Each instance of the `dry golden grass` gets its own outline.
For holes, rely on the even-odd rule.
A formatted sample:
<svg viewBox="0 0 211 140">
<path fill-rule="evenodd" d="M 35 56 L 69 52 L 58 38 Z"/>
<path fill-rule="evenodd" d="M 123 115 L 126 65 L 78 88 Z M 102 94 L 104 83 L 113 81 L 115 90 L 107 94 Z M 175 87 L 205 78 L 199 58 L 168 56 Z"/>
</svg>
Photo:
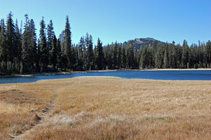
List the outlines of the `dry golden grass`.
<svg viewBox="0 0 211 140">
<path fill-rule="evenodd" d="M 78 140 L 97 139 L 173 139 L 210 139 L 211 135 L 211 81 L 165 81 L 124 79 L 109 77 L 85 77 L 79 78 L 57 80 L 41 81 L 29 84 L 13 84 L 0 86 L 0 100 L 2 101 L 0 105 L 0 139 L 6 139 L 12 133 L 24 133 L 18 139 L 32 139 L 37 140 L 41 139 L 64 140 L 74 139 Z M 52 108 L 42 119 L 40 123 L 36 124 L 33 119 L 33 115 L 37 114 L 41 116 L 42 110 L 51 105 Z M 35 126 L 25 133 L 25 126 L 34 123 Z M 56 93 L 58 94 L 53 103 L 51 101 Z M 12 96 L 5 96 L 6 93 Z"/>
<path fill-rule="evenodd" d="M 53 90 L 51 86 L 47 84 L 42 84 L 39 82 L 35 83 L 25 84 L 10 84 L 0 85 L 0 139 L 7 139 L 14 136 L 18 135 L 22 133 L 26 130 L 31 128 L 32 126 L 36 124 L 36 120 L 34 118 L 35 114 L 40 114 L 48 107 L 53 96 Z"/>
</svg>

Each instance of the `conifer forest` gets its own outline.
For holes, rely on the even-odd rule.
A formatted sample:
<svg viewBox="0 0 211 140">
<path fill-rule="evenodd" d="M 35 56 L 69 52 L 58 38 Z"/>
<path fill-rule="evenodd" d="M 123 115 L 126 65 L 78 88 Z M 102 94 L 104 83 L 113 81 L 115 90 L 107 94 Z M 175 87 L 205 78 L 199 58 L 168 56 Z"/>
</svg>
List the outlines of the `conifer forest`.
<svg viewBox="0 0 211 140">
<path fill-rule="evenodd" d="M 43 18 L 40 20 L 40 29 L 36 29 L 34 20 L 29 18 L 29 17 L 26 13 L 23 27 L 19 27 L 17 20 L 14 22 L 12 14 L 10 12 L 6 20 L 1 19 L 0 26 L 0 75 L 33 73 L 46 72 L 71 71 L 102 70 L 109 69 L 147 69 L 156 68 L 160 69 L 167 68 L 180 68 L 184 69 L 189 68 L 211 68 L 211 44 L 210 40 L 205 43 L 201 43 L 188 45 L 187 41 L 185 39 L 182 45 L 173 43 L 160 43 L 155 40 L 152 46 L 140 46 L 140 49 L 135 48 L 132 43 L 128 43 L 126 47 L 121 44 L 117 42 L 109 44 L 103 44 L 99 38 L 94 46 L 92 35 L 87 33 L 81 37 L 78 44 L 73 44 L 71 38 L 71 28 L 68 15 L 66 18 L 65 27 L 59 36 L 55 36 L 53 23 L 52 19 L 47 26 Z"/>
</svg>

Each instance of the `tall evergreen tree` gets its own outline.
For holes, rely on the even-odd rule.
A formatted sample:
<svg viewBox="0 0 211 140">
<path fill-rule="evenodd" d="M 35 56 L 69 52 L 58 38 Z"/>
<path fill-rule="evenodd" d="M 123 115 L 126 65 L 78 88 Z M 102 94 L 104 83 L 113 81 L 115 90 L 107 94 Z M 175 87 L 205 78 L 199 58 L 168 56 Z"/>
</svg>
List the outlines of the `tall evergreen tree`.
<svg viewBox="0 0 211 140">
<path fill-rule="evenodd" d="M 137 48 L 136 47 L 134 54 L 134 68 L 137 69 L 139 68 L 139 62 L 140 58 L 139 53 Z"/>
<path fill-rule="evenodd" d="M 57 59 L 58 55 L 57 52 L 58 54 L 57 45 L 57 40 L 55 34 L 52 41 L 52 46 L 51 51 L 50 60 L 53 65 L 53 67 L 54 71 L 57 63 L 58 57 Z"/>
<path fill-rule="evenodd" d="M 126 60 L 127 68 L 129 68 L 129 69 L 134 67 L 134 48 L 131 42 L 130 45 L 129 43 L 126 49 L 126 52 L 127 56 L 126 54 L 127 58 Z"/>
<path fill-rule="evenodd" d="M 207 56 L 206 45 L 204 43 L 202 47 L 203 61 L 203 68 L 207 68 L 208 66 L 207 60 Z M 192 59 L 194 59 L 194 56 L 192 54 Z M 192 61 L 192 63 L 193 63 L 193 62 Z"/>
<path fill-rule="evenodd" d="M 204 64 L 203 65 L 204 61 L 203 63 L 204 59 L 204 55 L 206 54 L 203 53 L 203 49 L 205 46 L 205 44 L 201 44 L 198 48 L 199 57 L 198 58 L 199 63 L 199 67 L 203 68 Z"/>
<path fill-rule="evenodd" d="M 172 55 L 171 53 L 172 61 L 171 68 L 177 68 L 177 56 L 176 51 L 175 42 L 173 41 L 171 45 L 172 49 Z"/>
<path fill-rule="evenodd" d="M 161 45 L 158 49 L 157 47 L 157 50 L 155 58 L 155 67 L 158 68 L 162 68 L 163 64 L 163 48 Z"/>
<path fill-rule="evenodd" d="M 52 44 L 52 42 L 54 38 L 55 33 L 54 32 L 53 22 L 51 19 L 50 22 L 47 27 L 47 48 L 49 51 L 48 50 L 49 54 L 49 58 L 51 56 Z M 51 60 L 49 63 L 51 64 Z"/>
<path fill-rule="evenodd" d="M 22 60 L 20 73 L 23 73 L 28 72 L 27 68 L 29 67 L 27 66 L 29 62 L 28 60 L 29 56 L 30 55 L 28 49 L 29 51 L 28 47 L 29 33 L 29 19 L 27 13 L 25 16 L 24 33 L 23 31 L 22 42 L 22 54 L 21 52 L 22 56 Z"/>
<path fill-rule="evenodd" d="M 58 70 L 61 70 L 62 68 L 62 57 L 61 48 L 61 44 L 60 39 L 57 39 L 57 46 L 56 44 L 57 48 L 57 66 Z"/>
<path fill-rule="evenodd" d="M 6 45 L 6 34 L 4 20 L 1 20 L 1 25 L 0 40 L 0 61 L 5 61 L 6 63 L 7 59 L 7 55 L 8 51 L 7 53 L 8 49 Z"/>
<path fill-rule="evenodd" d="M 171 46 L 168 42 L 167 48 L 168 62 L 168 67 L 171 68 L 172 68 L 172 50 L 173 52 L 172 44 Z"/>
<path fill-rule="evenodd" d="M 117 49 L 118 45 L 116 41 L 113 47 L 112 59 L 113 63 L 112 61 L 113 65 L 112 63 L 112 68 L 116 69 L 118 67 L 117 64 Z"/>
<path fill-rule="evenodd" d="M 12 17 L 12 13 L 10 12 L 8 16 L 7 23 L 6 37 L 6 41 L 8 48 L 8 61 L 14 62 L 13 61 L 15 54 L 15 45 L 14 41 L 16 37 L 15 31 L 15 27 Z"/>
<path fill-rule="evenodd" d="M 87 58 L 88 68 L 89 70 L 93 69 L 93 56 L 94 58 L 93 49 L 93 44 L 92 37 L 91 34 L 88 38 L 88 43 L 87 54 Z"/>
<path fill-rule="evenodd" d="M 67 71 L 66 70 L 68 62 L 67 58 L 65 54 L 65 46 L 64 48 L 65 40 L 65 33 L 64 29 L 60 35 L 59 34 L 59 39 L 58 39 L 60 43 L 61 53 L 61 70 Z"/>
<path fill-rule="evenodd" d="M 67 57 L 64 59 L 67 59 L 67 64 L 66 62 L 65 66 L 69 66 L 71 68 L 72 67 L 71 58 L 71 34 L 69 21 L 69 17 L 67 15 L 66 19 L 65 32 L 64 48 L 64 57 Z"/>
<path fill-rule="evenodd" d="M 182 66 L 183 68 L 187 68 L 188 58 L 189 58 L 188 55 L 188 45 L 186 40 L 184 40 L 182 50 Z"/>
<path fill-rule="evenodd" d="M 41 47 L 40 43 L 41 45 L 39 38 L 37 41 L 37 56 L 36 63 L 37 69 L 36 70 L 37 72 L 41 72 L 41 68 L 40 64 L 41 64 L 40 60 L 41 56 Z"/>
<path fill-rule="evenodd" d="M 16 33 L 14 42 L 16 51 L 15 54 L 15 58 L 18 59 L 16 60 L 20 62 L 21 60 L 21 53 L 22 49 L 21 44 L 22 40 L 21 36 L 22 36 L 19 29 L 18 25 L 18 21 L 16 19 L 15 31 L 15 35 Z"/>
<path fill-rule="evenodd" d="M 147 67 L 149 68 L 153 68 L 153 48 L 152 47 L 148 47 L 147 50 L 147 60 L 146 58 L 147 62 Z"/>
<path fill-rule="evenodd" d="M 118 69 L 121 68 L 121 62 L 122 56 L 121 58 L 122 54 L 121 48 L 120 44 L 117 49 L 117 67 Z"/>
<path fill-rule="evenodd" d="M 29 47 L 30 53 L 29 51 L 30 55 L 30 60 L 32 64 L 31 63 L 32 67 L 32 71 L 35 72 L 35 68 L 39 66 L 36 66 L 36 62 L 38 58 L 37 57 L 37 38 L 36 33 L 35 24 L 33 20 L 33 19 L 30 20 L 29 29 L 30 29 L 29 32 L 30 38 L 29 43 Z"/>
<path fill-rule="evenodd" d="M 112 52 L 111 45 L 106 45 L 108 46 L 104 47 L 104 54 L 106 66 L 106 69 L 112 69 Z"/>
<path fill-rule="evenodd" d="M 153 53 L 152 51 L 153 58 L 152 56 L 153 60 L 152 67 L 155 67 L 156 63 L 155 61 L 156 59 L 156 54 L 158 50 L 157 51 L 158 47 L 158 42 L 159 41 L 155 40 L 152 47 L 153 49 Z"/>
<path fill-rule="evenodd" d="M 104 56 L 102 44 L 99 38 L 98 37 L 97 49 L 96 60 L 97 68 L 100 70 L 104 69 Z"/>
<path fill-rule="evenodd" d="M 147 47 L 144 47 L 141 55 L 140 62 L 140 66 L 143 70 L 144 69 L 147 67 Z"/>
<path fill-rule="evenodd" d="M 1 73 L 4 74 L 6 74 L 7 71 L 5 70 L 7 69 L 6 66 L 7 57 L 8 51 L 6 43 L 6 34 L 4 20 L 1 20 L 1 25 L 0 40 L 0 60 L 1 66 L 0 64 L 1 69 Z"/>
<path fill-rule="evenodd" d="M 36 65 L 35 67 L 37 57 L 36 54 L 36 43 L 37 39 L 36 38 L 35 25 L 33 19 L 29 20 L 28 15 L 25 15 L 26 21 L 25 20 L 24 31 L 22 41 L 22 66 L 21 73 L 34 72 L 35 72 L 36 68 Z"/>
<path fill-rule="evenodd" d="M 169 49 L 165 48 L 164 55 L 164 68 L 169 68 L 169 63 L 168 50 Z"/>
<path fill-rule="evenodd" d="M 211 44 L 210 39 L 206 44 L 207 60 L 207 62 L 209 69 L 211 66 Z"/>
<path fill-rule="evenodd" d="M 45 71 L 43 72 L 47 71 L 48 61 L 49 63 L 48 51 L 46 39 L 45 24 L 44 19 L 43 17 L 40 23 L 40 40 L 39 38 L 41 50 L 40 59 L 41 70 L 42 72 Z"/>
<path fill-rule="evenodd" d="M 83 70 L 87 67 L 86 58 L 84 55 L 86 55 L 86 53 L 84 53 L 85 49 L 85 44 L 84 37 L 81 37 L 80 40 L 78 48 L 78 68 L 79 70 Z"/>
<path fill-rule="evenodd" d="M 122 50 L 120 51 L 122 51 L 121 55 L 122 53 L 121 58 L 121 66 L 122 68 L 126 68 L 126 52 L 124 47 L 122 45 Z"/>
</svg>

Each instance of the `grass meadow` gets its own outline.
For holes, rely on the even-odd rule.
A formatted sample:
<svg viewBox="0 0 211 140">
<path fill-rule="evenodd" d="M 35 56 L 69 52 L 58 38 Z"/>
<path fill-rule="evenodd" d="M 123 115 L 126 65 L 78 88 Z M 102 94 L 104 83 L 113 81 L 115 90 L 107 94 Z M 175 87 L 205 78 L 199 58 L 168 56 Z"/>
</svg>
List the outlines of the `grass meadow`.
<svg viewBox="0 0 211 140">
<path fill-rule="evenodd" d="M 21 140 L 71 140 L 128 140 L 141 139 L 158 140 L 162 139 L 171 140 L 198 139 L 207 140 L 211 138 L 211 81 L 166 81 L 152 80 L 130 79 L 125 79 L 110 77 L 79 77 L 79 78 L 52 80 L 44 80 L 33 83 L 9 84 L 0 85 L 0 140 L 12 139 Z"/>
</svg>

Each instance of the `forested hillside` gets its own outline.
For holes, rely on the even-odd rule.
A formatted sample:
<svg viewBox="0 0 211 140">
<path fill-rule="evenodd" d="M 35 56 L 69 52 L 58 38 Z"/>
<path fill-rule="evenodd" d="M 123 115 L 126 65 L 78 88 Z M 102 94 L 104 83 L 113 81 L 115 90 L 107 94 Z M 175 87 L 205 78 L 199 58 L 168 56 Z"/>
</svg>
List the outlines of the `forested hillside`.
<svg viewBox="0 0 211 140">
<path fill-rule="evenodd" d="M 71 41 L 71 29 L 68 15 L 66 18 L 66 23 L 64 29 L 58 38 L 54 33 L 53 20 L 47 26 L 43 17 L 40 23 L 39 36 L 36 32 L 34 20 L 29 18 L 27 14 L 25 16 L 25 20 L 23 28 L 19 28 L 17 20 L 15 24 L 12 18 L 12 13 L 10 13 L 7 18 L 5 23 L 4 19 L 1 20 L 0 25 L 0 74 L 15 74 L 42 72 L 47 72 L 76 70 L 91 70 L 114 69 L 131 69 L 162 68 L 211 68 L 211 42 L 193 44 L 189 46 L 185 39 L 182 45 L 173 43 L 162 43 L 154 39 L 152 45 L 147 45 L 141 44 L 138 46 L 132 42 L 122 43 L 117 42 L 103 46 L 103 44 L 98 37 L 97 46 L 94 46 L 92 36 L 87 33 L 85 36 L 82 36 L 78 44 L 73 44 Z M 143 41 L 139 39 L 138 41 Z"/>
</svg>

